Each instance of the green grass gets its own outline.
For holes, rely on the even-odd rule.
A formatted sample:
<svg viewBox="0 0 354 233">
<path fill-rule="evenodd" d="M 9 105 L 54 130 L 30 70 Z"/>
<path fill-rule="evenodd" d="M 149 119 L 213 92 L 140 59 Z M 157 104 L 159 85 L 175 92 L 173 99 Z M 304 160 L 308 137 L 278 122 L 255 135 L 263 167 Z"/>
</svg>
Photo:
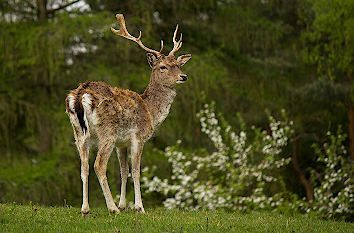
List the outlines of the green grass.
<svg viewBox="0 0 354 233">
<path fill-rule="evenodd" d="M 0 204 L 0 232 L 230 232 L 354 232 L 354 223 L 327 221 L 311 217 L 298 215 L 290 217 L 274 213 L 255 213 L 245 214 L 237 212 L 230 213 L 223 211 L 192 211 L 166 210 L 161 208 L 153 209 L 147 209 L 147 214 L 138 214 L 132 211 L 118 214 L 109 214 L 105 208 L 93 208 L 89 216 L 81 216 L 79 208 L 33 206 L 27 205 L 5 204 Z"/>
</svg>

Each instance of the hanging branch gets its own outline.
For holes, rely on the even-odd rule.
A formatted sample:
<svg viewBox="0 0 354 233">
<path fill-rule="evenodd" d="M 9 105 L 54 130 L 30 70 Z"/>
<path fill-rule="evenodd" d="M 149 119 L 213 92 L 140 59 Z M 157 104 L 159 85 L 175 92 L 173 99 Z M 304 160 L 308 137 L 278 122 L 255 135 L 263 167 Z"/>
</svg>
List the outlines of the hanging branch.
<svg viewBox="0 0 354 233">
<path fill-rule="evenodd" d="M 76 3 L 80 1 L 81 0 L 74 0 L 74 1 L 66 3 L 67 4 L 60 5 L 57 7 L 52 9 L 48 9 L 47 12 L 48 14 L 52 14 L 57 11 L 65 8 Z"/>
<path fill-rule="evenodd" d="M 34 3 L 30 2 L 32 1 L 26 0 L 24 2 L 27 6 L 33 10 L 37 9 L 36 8 L 35 5 L 32 4 Z"/>
</svg>

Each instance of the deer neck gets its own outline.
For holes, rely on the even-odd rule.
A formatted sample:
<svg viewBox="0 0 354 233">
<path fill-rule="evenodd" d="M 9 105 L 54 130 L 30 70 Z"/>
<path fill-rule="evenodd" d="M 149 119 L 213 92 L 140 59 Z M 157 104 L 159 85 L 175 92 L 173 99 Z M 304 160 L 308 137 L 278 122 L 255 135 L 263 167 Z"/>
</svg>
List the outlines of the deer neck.
<svg viewBox="0 0 354 233">
<path fill-rule="evenodd" d="M 174 88 L 167 87 L 163 85 L 157 83 L 150 79 L 150 82 L 145 91 L 141 96 L 146 104 L 152 117 L 153 123 L 155 127 L 161 124 L 165 119 L 168 116 L 171 105 L 173 102 L 176 95 L 176 92 Z"/>
</svg>

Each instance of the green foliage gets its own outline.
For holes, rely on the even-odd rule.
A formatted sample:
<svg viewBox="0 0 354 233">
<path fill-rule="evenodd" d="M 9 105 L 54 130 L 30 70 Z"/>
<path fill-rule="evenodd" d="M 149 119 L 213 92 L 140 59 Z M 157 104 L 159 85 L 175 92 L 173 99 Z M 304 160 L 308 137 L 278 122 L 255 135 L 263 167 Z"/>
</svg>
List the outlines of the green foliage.
<svg viewBox="0 0 354 233">
<path fill-rule="evenodd" d="M 71 69 L 66 59 L 76 59 L 71 57 L 76 53 L 72 46 L 76 46 L 82 43 L 88 43 L 86 50 L 90 50 L 95 42 L 100 43 L 95 37 L 100 35 L 103 27 L 108 24 L 104 21 L 107 15 L 103 14 L 95 16 L 87 16 L 71 18 L 67 15 L 60 16 L 57 22 L 40 24 L 26 23 L 18 23 L 12 24 L 1 22 L 1 30 L 0 47 L 3 48 L 0 57 L 2 63 L 0 77 L 2 84 L 0 88 L 0 99 L 4 104 L 0 106 L 0 116 L 2 120 L 0 137 L 2 142 L 0 148 L 10 154 L 15 146 L 17 150 L 22 147 L 26 151 L 41 152 L 47 152 L 51 145 L 55 126 L 50 119 L 59 110 L 58 106 L 62 106 L 60 110 L 64 110 L 63 100 L 68 89 L 81 79 L 75 78 L 75 68 Z M 89 35 L 89 29 L 94 32 L 96 36 Z"/>
<path fill-rule="evenodd" d="M 183 138 L 182 151 L 190 151 L 200 147 L 206 153 L 215 149 L 207 138 L 202 136 L 198 120 L 194 117 L 202 107 L 202 103 L 215 101 L 216 110 L 223 113 L 224 120 L 239 129 L 243 127 L 235 113 L 240 111 L 246 125 L 253 125 L 261 131 L 268 128 L 264 108 L 277 118 L 281 109 L 286 109 L 295 124 L 299 147 L 299 162 L 307 177 L 311 168 L 320 169 L 311 149 L 312 144 L 321 140 L 328 130 L 333 130 L 340 124 L 347 125 L 348 96 L 352 85 L 353 40 L 352 19 L 353 4 L 350 0 L 342 1 L 276 0 L 261 1 L 257 0 L 209 1 L 196 0 L 174 1 L 144 1 L 86 0 L 92 9 L 85 12 L 62 10 L 50 15 L 49 19 L 37 22 L 36 7 L 24 13 L 30 2 L 36 5 L 37 1 L 20 1 L 9 0 L 0 2 L 0 168 L 0 200 L 25 202 L 31 200 L 47 204 L 63 203 L 64 199 L 77 206 L 81 202 L 79 162 L 69 121 L 64 111 L 64 100 L 68 91 L 77 87 L 79 83 L 89 80 L 102 80 L 112 85 L 142 93 L 148 82 L 150 71 L 145 59 L 145 54 L 136 44 L 113 35 L 109 30 L 110 26 L 118 27 L 114 17 L 115 13 L 125 13 L 129 31 L 136 36 L 142 30 L 144 45 L 157 49 L 162 38 L 165 43 L 165 52 L 172 48 L 171 38 L 175 24 L 179 23 L 183 38 L 181 53 L 192 53 L 193 59 L 181 69 L 189 76 L 188 82 L 177 88 L 177 95 L 169 116 L 150 143 L 146 144 L 143 157 L 143 165 L 161 167 L 161 176 L 168 178 L 168 165 L 161 150 Z M 287 187 L 299 196 L 304 195 L 301 185 L 291 169 L 286 169 L 278 188 Z M 93 159 L 90 159 L 90 202 L 104 205 L 103 197 L 92 167 Z M 112 155 L 109 166 L 108 175 L 114 196 L 119 190 L 119 167 L 116 156 Z M 158 204 L 162 196 L 155 196 L 145 199 L 147 206 Z M 336 77 L 341 83 L 330 82 L 322 76 Z M 128 197 L 133 199 L 132 183 L 128 183 Z M 49 8 L 62 1 L 48 1 Z"/>
<path fill-rule="evenodd" d="M 317 161 L 323 165 L 321 171 L 312 170 L 312 183 L 315 185 L 314 190 L 314 201 L 312 205 L 313 210 L 318 211 L 322 216 L 338 218 L 339 217 L 353 219 L 354 209 L 354 195 L 353 164 L 346 157 L 347 152 L 343 144 L 346 139 L 346 135 L 343 135 L 341 127 L 339 127 L 336 134 L 332 135 L 329 131 L 327 134 L 328 138 L 328 142 L 324 143 L 322 147 L 317 144 L 313 145 L 315 152 L 318 156 Z"/>
<path fill-rule="evenodd" d="M 220 35 L 225 35 L 227 36 L 217 37 L 215 39 L 221 45 L 222 52 L 231 57 L 234 57 L 240 54 L 245 54 L 253 59 L 262 60 L 268 57 L 272 57 L 276 55 L 275 53 L 278 52 L 282 45 L 280 42 L 290 32 L 290 28 L 282 22 L 273 22 L 267 18 L 256 14 L 255 10 L 241 8 L 236 5 L 233 6 L 221 6 L 216 15 L 217 27 L 213 28 L 216 31 L 213 33 Z M 226 21 L 229 23 L 222 23 Z"/>
<path fill-rule="evenodd" d="M 241 131 L 236 134 L 220 113 L 218 118 L 215 113 L 215 104 L 205 105 L 198 115 L 201 126 L 201 131 L 205 133 L 213 143 L 216 150 L 210 153 L 203 150 L 197 151 L 186 151 L 181 148 L 181 141 L 177 141 L 177 145 L 165 148 L 165 155 L 171 165 L 172 170 L 170 178 L 161 178 L 155 175 L 157 169 L 144 168 L 143 187 L 149 192 L 157 192 L 165 197 L 163 204 L 168 209 L 178 208 L 191 210 L 224 208 L 228 209 L 245 211 L 256 210 L 271 210 L 283 213 L 303 212 L 318 215 L 325 218 L 330 218 L 352 220 L 352 215 L 354 211 L 354 188 L 352 163 L 345 156 L 347 152 L 343 144 L 346 138 L 339 126 L 336 135 L 327 132 L 329 142 L 320 147 L 314 143 L 315 153 L 318 157 L 317 161 L 321 168 L 312 170 L 312 184 L 314 188 L 314 200 L 307 202 L 298 199 L 297 195 L 289 190 L 284 181 L 283 168 L 290 163 L 291 158 L 284 158 L 284 150 L 294 133 L 293 122 L 289 121 L 284 111 L 282 111 L 282 119 L 278 122 L 268 112 L 269 120 L 269 132 L 253 127 L 248 129 L 240 116 Z"/>
<path fill-rule="evenodd" d="M 71 199 L 80 198 L 80 181 L 75 179 L 75 175 L 79 175 L 79 172 L 72 172 L 79 168 L 74 164 L 69 164 L 60 160 L 61 155 L 52 153 L 49 158 L 44 158 L 42 157 L 31 159 L 22 158 L 22 161 L 15 160 L 10 163 L 6 161 L 5 165 L 0 166 L 0 180 L 2 181 L 0 185 L 0 201 L 10 200 L 22 203 L 32 200 L 36 202 L 40 202 L 44 204 L 63 203 L 64 199 Z M 57 167 L 63 168 L 58 171 Z M 13 195 L 16 193 L 20 195 Z"/>
<path fill-rule="evenodd" d="M 304 6 L 300 12 L 302 23 L 305 25 L 306 29 L 302 34 L 302 38 L 304 45 L 304 51 L 305 61 L 316 66 L 319 75 L 324 75 L 332 79 L 338 78 L 342 80 L 347 78 L 351 79 L 354 65 L 353 54 L 354 56 L 354 18 L 353 14 L 354 10 L 354 1 L 350 0 L 307 0 L 303 2 Z"/>
<path fill-rule="evenodd" d="M 353 223 L 326 221 L 314 217 L 304 216 L 281 215 L 274 213 L 255 213 L 245 214 L 237 212 L 230 213 L 223 211 L 189 211 L 154 209 L 147 209 L 147 214 L 141 215 L 131 211 L 114 215 L 108 214 L 106 209 L 100 208 L 93 208 L 90 216 L 82 217 L 79 208 L 67 207 L 45 207 L 38 205 L 32 205 L 0 204 L 0 232 L 88 232 L 188 232 L 270 232 L 275 230 L 280 232 L 351 232 L 353 228 Z"/>
<path fill-rule="evenodd" d="M 275 209 L 286 204 L 288 200 L 284 199 L 287 189 L 282 179 L 280 169 L 290 163 L 290 158 L 284 158 L 284 150 L 293 132 L 292 128 L 293 123 L 288 120 L 284 111 L 282 121 L 277 121 L 269 115 L 270 132 L 257 128 L 245 129 L 245 124 L 241 122 L 242 130 L 236 134 L 225 120 L 219 123 L 221 116 L 217 118 L 215 112 L 215 105 L 206 105 L 198 114 L 201 126 L 201 131 L 207 135 L 215 147 L 215 152 L 190 152 L 181 150 L 181 141 L 175 146 L 165 148 L 165 154 L 172 168 L 171 179 L 162 179 L 157 176 L 143 177 L 144 185 L 148 192 L 158 192 L 165 196 L 164 205 L 167 209 L 179 208 L 191 210 L 225 208 L 235 210 Z"/>
</svg>

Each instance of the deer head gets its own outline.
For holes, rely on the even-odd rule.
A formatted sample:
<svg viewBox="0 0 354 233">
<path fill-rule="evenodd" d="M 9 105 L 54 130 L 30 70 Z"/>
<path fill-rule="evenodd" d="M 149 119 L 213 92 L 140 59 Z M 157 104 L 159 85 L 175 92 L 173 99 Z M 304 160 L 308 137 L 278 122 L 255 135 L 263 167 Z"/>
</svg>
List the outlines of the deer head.
<svg viewBox="0 0 354 233">
<path fill-rule="evenodd" d="M 133 37 L 127 30 L 123 14 L 117 14 L 116 18 L 121 28 L 118 30 L 111 28 L 112 32 L 119 36 L 121 36 L 136 42 L 140 47 L 147 51 L 147 59 L 149 64 L 152 69 L 152 73 L 150 82 L 157 83 L 168 87 L 172 87 L 179 83 L 187 82 L 187 75 L 182 72 L 179 67 L 183 66 L 192 56 L 189 54 L 179 56 L 176 60 L 175 53 L 182 47 L 182 34 L 180 35 L 180 39 L 176 42 L 176 37 L 178 29 L 178 25 L 177 25 L 172 39 L 174 46 L 170 53 L 166 56 L 162 53 L 163 47 L 163 42 L 161 39 L 161 46 L 160 51 L 158 51 L 148 48 L 142 43 L 141 38 L 142 34 L 140 30 L 139 37 Z"/>
</svg>

